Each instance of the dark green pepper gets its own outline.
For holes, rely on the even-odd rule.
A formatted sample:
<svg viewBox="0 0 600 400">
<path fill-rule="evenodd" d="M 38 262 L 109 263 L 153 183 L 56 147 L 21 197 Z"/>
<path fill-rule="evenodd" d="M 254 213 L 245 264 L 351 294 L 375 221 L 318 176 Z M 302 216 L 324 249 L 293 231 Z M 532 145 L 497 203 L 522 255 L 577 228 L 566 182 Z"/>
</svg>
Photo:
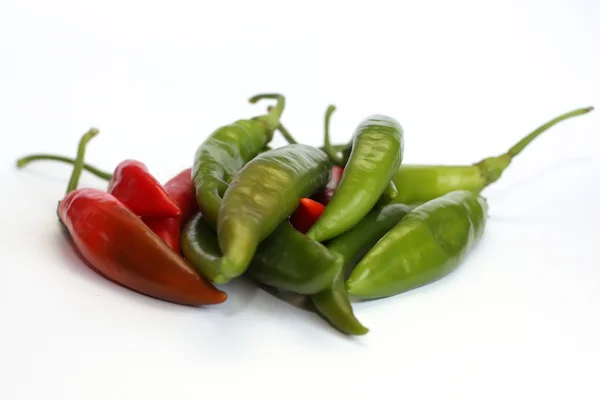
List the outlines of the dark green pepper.
<svg viewBox="0 0 600 400">
<path fill-rule="evenodd" d="M 211 227 L 215 227 L 223 195 L 231 180 L 245 164 L 261 152 L 271 140 L 285 106 L 285 98 L 278 94 L 262 94 L 250 98 L 249 102 L 254 103 L 261 99 L 270 98 L 277 100 L 277 105 L 267 114 L 248 119 L 239 120 L 231 124 L 216 129 L 198 148 L 195 153 L 192 171 L 197 201 L 200 210 Z"/>
<path fill-rule="evenodd" d="M 342 332 L 353 335 L 365 335 L 369 330 L 360 323 L 354 314 L 350 300 L 345 288 L 344 280 L 356 264 L 377 242 L 381 238 L 401 220 L 413 207 L 400 204 L 391 204 L 384 207 L 374 209 L 370 212 L 358 223 L 351 229 L 329 242 L 326 247 L 333 253 L 340 256 L 343 260 L 343 267 L 336 277 L 332 286 L 326 290 L 310 297 L 313 304 L 320 314 L 336 328 Z"/>
<path fill-rule="evenodd" d="M 348 230 L 362 219 L 377 203 L 401 164 L 403 156 L 403 130 L 399 123 L 391 117 L 380 115 L 373 115 L 363 120 L 359 125 L 353 135 L 352 144 L 352 149 L 339 184 L 324 212 L 307 233 L 310 238 L 322 242 L 333 238 Z"/>
<path fill-rule="evenodd" d="M 324 245 L 308 238 L 297 230 L 286 220 L 278 226 L 276 230 L 259 245 L 248 270 L 248 276 L 260 283 L 275 288 L 289 291 L 299 294 L 313 294 L 323 290 L 331 285 L 335 277 L 342 267 L 342 260 L 340 256 L 329 251 Z M 220 271 L 222 255 L 216 235 L 199 211 L 184 226 L 182 232 L 182 249 L 183 253 L 193 267 L 210 280 L 218 284 L 226 283 L 221 277 Z"/>
<path fill-rule="evenodd" d="M 324 152 L 312 146 L 301 144 L 291 144 L 260 154 L 245 165 L 233 179 L 225 192 L 219 214 L 217 235 L 223 255 L 221 262 L 221 273 L 228 281 L 244 273 L 248 267 L 260 242 L 267 238 L 281 223 L 291 215 L 298 206 L 302 197 L 308 197 L 327 184 L 331 173 L 331 163 Z"/>
<path fill-rule="evenodd" d="M 388 232 L 381 239 L 359 262 L 346 282 L 346 289 L 351 297 L 361 299 L 372 299 L 396 295 L 440 279 L 455 270 L 481 238 L 485 230 L 488 206 L 484 198 L 470 191 L 454 191 L 416 207 Z"/>
<path fill-rule="evenodd" d="M 551 127 L 564 120 L 590 112 L 594 109 L 590 107 L 575 110 L 559 116 L 537 128 L 516 144 L 505 153 L 499 156 L 486 158 L 472 165 L 412 165 L 402 164 L 393 179 L 398 191 L 397 201 L 408 204 L 421 203 L 434 199 L 455 190 L 467 190 L 477 194 L 485 188 L 499 179 L 504 171 L 511 163 L 515 156 L 519 154 L 536 138 Z"/>
<path fill-rule="evenodd" d="M 272 234 L 259 245 L 248 270 L 248 275 L 259 282 L 269 286 L 290 291 L 299 294 L 314 294 L 322 291 L 332 285 L 335 277 L 342 269 L 343 260 L 341 256 L 331 252 L 324 245 L 309 238 L 294 228 L 288 221 L 284 221 Z"/>
</svg>

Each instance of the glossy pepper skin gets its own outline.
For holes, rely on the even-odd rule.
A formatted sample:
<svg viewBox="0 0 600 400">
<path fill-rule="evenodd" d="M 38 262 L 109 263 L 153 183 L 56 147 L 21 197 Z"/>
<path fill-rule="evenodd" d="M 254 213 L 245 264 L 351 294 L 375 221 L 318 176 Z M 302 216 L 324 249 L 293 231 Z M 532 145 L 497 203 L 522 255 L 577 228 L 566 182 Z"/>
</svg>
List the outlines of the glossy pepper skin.
<svg viewBox="0 0 600 400">
<path fill-rule="evenodd" d="M 226 280 L 222 279 L 221 268 L 221 263 L 222 253 L 220 249 L 216 235 L 209 222 L 203 216 L 201 212 L 196 212 L 184 225 L 181 234 L 181 246 L 183 254 L 190 263 L 199 273 L 215 283 L 220 284 L 226 283 Z"/>
<path fill-rule="evenodd" d="M 403 129 L 395 119 L 382 115 L 372 115 L 361 122 L 354 133 L 352 143 L 352 150 L 346 165 L 340 182 L 321 218 L 314 224 L 307 234 L 310 238 L 322 242 L 333 238 L 345 232 L 357 223 L 375 206 L 401 164 L 403 156 Z"/>
<path fill-rule="evenodd" d="M 373 209 L 362 220 L 349 230 L 328 243 L 327 247 L 331 252 L 340 256 L 343 260 L 343 267 L 336 277 L 332 286 L 321 292 L 310 297 L 313 304 L 322 316 L 333 326 L 344 333 L 352 335 L 364 335 L 369 331 L 355 316 L 350 300 L 345 287 L 345 278 L 352 270 L 358 261 L 391 229 L 410 211 L 413 207 L 400 204 L 391 204 L 386 206 Z"/>
<path fill-rule="evenodd" d="M 271 140 L 285 106 L 285 100 L 283 96 L 276 94 L 264 94 L 251 97 L 250 102 L 254 103 L 261 99 L 268 98 L 277 99 L 277 106 L 267 115 L 263 115 L 248 119 L 239 120 L 233 123 L 216 129 L 197 149 L 194 156 L 192 171 L 197 203 L 202 213 L 211 226 L 216 227 L 220 207 L 223 195 L 231 180 L 246 163 L 261 153 Z"/>
<path fill-rule="evenodd" d="M 80 140 L 76 159 L 65 197 L 59 203 L 57 213 L 64 229 L 68 232 L 80 255 L 97 271 L 107 278 L 126 287 L 146 295 L 179 304 L 190 305 L 205 305 L 223 303 L 228 296 L 193 271 L 185 261 L 154 233 L 125 205 L 111 194 L 97 189 L 89 188 L 76 189 L 84 164 L 84 157 L 87 143 L 98 134 L 98 129 L 90 129 Z"/>
<path fill-rule="evenodd" d="M 309 198 L 302 198 L 298 207 L 290 217 L 290 223 L 295 229 L 302 233 L 306 233 L 324 211 L 325 207 L 323 204 Z"/>
<path fill-rule="evenodd" d="M 351 297 L 361 299 L 372 299 L 393 296 L 438 280 L 456 269 L 473 248 L 480 240 L 485 230 L 488 207 L 486 200 L 478 195 L 463 190 L 451 192 L 417 207 L 408 214 L 381 239 L 359 262 L 346 282 L 346 289 Z"/>
<path fill-rule="evenodd" d="M 131 209 L 133 213 L 141 216 L 165 218 L 172 217 L 178 217 L 182 212 L 170 197 L 163 186 L 149 172 L 145 164 L 136 160 L 124 160 L 118 164 L 108 184 L 107 191 L 121 201 Z"/>
<path fill-rule="evenodd" d="M 265 239 L 285 220 L 291 215 L 298 206 L 301 198 L 308 197 L 326 185 L 330 177 L 331 165 L 328 157 L 324 152 L 312 146 L 301 144 L 291 144 L 260 154 L 246 164 L 233 179 L 225 192 L 219 214 L 217 230 L 218 242 L 223 253 L 221 272 L 225 279 L 232 279 L 244 273 L 249 266 L 259 244 Z"/>
<path fill-rule="evenodd" d="M 398 196 L 397 201 L 407 204 L 414 204 L 423 203 L 455 190 L 467 190 L 473 193 L 478 194 L 489 185 L 497 181 L 515 157 L 523 151 L 534 139 L 547 130 L 560 122 L 570 118 L 586 114 L 594 109 L 591 107 L 574 110 L 556 117 L 537 128 L 503 154 L 495 157 L 489 157 L 471 165 L 414 165 L 402 164 L 392 179 L 398 190 Z"/>
<path fill-rule="evenodd" d="M 165 241 L 171 248 L 177 252 L 181 252 L 180 238 L 182 226 L 198 208 L 195 197 L 195 190 L 191 175 L 191 168 L 187 168 L 172 178 L 164 184 L 164 189 L 176 206 L 180 209 L 181 213 L 178 217 L 170 218 L 164 218 L 142 217 L 143 222 L 155 233 Z"/>
<path fill-rule="evenodd" d="M 60 202 L 59 215 L 70 234 L 77 248 L 85 259 L 98 271 L 111 280 L 145 295 L 183 305 L 206 305 L 222 303 L 227 299 L 227 295 L 213 286 L 193 270 L 178 253 L 174 252 L 167 244 L 147 227 L 140 219 L 112 195 L 96 189 L 83 188 L 72 191 Z"/>
<path fill-rule="evenodd" d="M 317 193 L 314 197 L 315 200 L 322 204 L 326 206 L 328 205 L 335 191 L 339 185 L 339 183 L 343 174 L 343 167 L 336 165 L 332 166 L 331 176 L 329 181 L 325 188 Z"/>
<path fill-rule="evenodd" d="M 341 257 L 329 251 L 324 245 L 309 238 L 291 226 L 289 222 L 285 221 L 269 236 L 260 244 L 248 270 L 248 274 L 254 279 L 263 284 L 280 289 L 284 289 L 299 294 L 314 294 L 324 290 L 332 285 L 336 276 L 341 270 L 343 262 Z"/>
</svg>

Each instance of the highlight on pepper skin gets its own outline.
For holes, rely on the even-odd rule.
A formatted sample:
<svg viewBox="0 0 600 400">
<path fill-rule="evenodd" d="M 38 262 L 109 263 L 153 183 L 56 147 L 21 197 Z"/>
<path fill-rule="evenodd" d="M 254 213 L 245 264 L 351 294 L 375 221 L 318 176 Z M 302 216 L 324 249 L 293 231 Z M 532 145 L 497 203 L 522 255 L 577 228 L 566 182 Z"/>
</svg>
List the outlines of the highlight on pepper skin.
<svg viewBox="0 0 600 400">
<path fill-rule="evenodd" d="M 542 134 L 560 122 L 590 113 L 594 107 L 579 108 L 560 115 L 542 124 L 502 154 L 464 165 L 413 165 L 404 163 L 404 128 L 391 116 L 375 114 L 362 119 L 345 144 L 331 144 L 329 123 L 336 107 L 330 104 L 325 111 L 322 147 L 299 142 L 282 122 L 286 98 L 278 93 L 262 93 L 248 98 L 253 105 L 265 99 L 274 101 L 263 114 L 244 116 L 205 132 L 187 166 L 162 185 L 142 160 L 124 159 L 109 172 L 85 162 L 86 149 L 99 130 L 93 127 L 81 136 L 75 155 L 35 153 L 16 160 L 17 169 L 39 162 L 59 162 L 73 165 L 65 194 L 57 206 L 58 225 L 70 236 L 78 254 L 102 275 L 140 295 L 185 306 L 213 307 L 228 300 L 229 282 L 247 276 L 261 288 L 285 301 L 284 292 L 306 298 L 307 311 L 316 313 L 326 325 L 344 335 L 363 336 L 374 328 L 365 326 L 353 308 L 355 301 L 385 299 L 427 285 L 456 271 L 483 239 L 488 223 L 488 201 L 481 192 L 500 179 L 514 158 Z M 106 181 L 106 189 L 79 187 L 80 176 L 84 171 Z M 272 141 L 277 132 L 288 143 L 277 148 Z"/>
</svg>

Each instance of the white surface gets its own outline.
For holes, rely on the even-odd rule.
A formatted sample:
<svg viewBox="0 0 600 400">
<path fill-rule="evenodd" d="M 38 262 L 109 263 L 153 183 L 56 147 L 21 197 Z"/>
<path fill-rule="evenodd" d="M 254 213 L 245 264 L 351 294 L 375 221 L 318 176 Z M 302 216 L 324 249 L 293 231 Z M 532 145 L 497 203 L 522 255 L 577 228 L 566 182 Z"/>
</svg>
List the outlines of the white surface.
<svg viewBox="0 0 600 400">
<path fill-rule="evenodd" d="M 320 3 L 281 2 L 11 1 L 0 2 L 0 160 L 2 164 L 0 291 L 0 399 L 131 399 L 238 398 L 252 394 L 265 398 L 351 398 L 438 399 L 600 399 L 598 379 L 600 288 L 599 238 L 600 147 L 600 4 L 593 1 L 467 1 Z M 395 116 L 406 129 L 405 162 L 470 163 L 501 152 L 538 125 L 568 110 L 593 104 L 597 111 L 554 127 L 515 160 L 500 182 L 486 190 L 492 218 L 482 243 L 456 272 L 439 282 L 395 298 L 355 305 L 357 315 L 372 330 L 365 338 L 344 338 L 320 319 L 237 282 L 228 287 L 229 302 L 209 309 L 183 308 L 143 297 L 111 284 L 88 270 L 61 238 L 54 210 L 67 185 L 70 167 L 46 162 L 16 172 L 12 162 L 30 151 L 74 154 L 79 136 L 92 125 L 102 132 L 89 146 L 87 161 L 109 170 L 124 158 L 140 158 L 163 181 L 190 165 L 196 146 L 217 126 L 262 112 L 267 104 L 251 105 L 246 101 L 253 93 L 280 91 L 288 97 L 283 121 L 304 143 L 321 144 L 323 112 L 330 102 L 338 106 L 332 125 L 335 142 L 346 141 L 359 120 L 374 112 Z M 81 184 L 104 187 L 102 182 L 85 174 Z"/>
</svg>

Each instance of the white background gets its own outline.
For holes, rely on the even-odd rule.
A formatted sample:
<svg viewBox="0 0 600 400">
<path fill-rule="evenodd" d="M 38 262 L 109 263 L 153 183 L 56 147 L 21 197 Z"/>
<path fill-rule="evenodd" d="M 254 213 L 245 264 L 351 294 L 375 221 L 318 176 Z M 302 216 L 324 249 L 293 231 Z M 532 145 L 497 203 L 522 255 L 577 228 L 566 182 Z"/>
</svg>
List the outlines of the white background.
<svg viewBox="0 0 600 400">
<path fill-rule="evenodd" d="M 268 103 L 250 105 L 246 99 L 257 93 L 276 91 L 288 96 L 283 122 L 302 142 L 321 145 L 324 110 L 330 102 L 339 107 L 331 123 L 335 142 L 345 142 L 361 119 L 374 112 L 395 116 L 405 128 L 405 162 L 468 164 L 504 151 L 526 133 L 555 116 L 575 108 L 600 105 L 600 3 L 594 0 L 520 1 L 371 1 L 357 2 L 209 1 L 5 1 L 0 2 L 0 160 L 1 164 L 0 297 L 0 399 L 135 399 L 280 398 L 507 399 L 598 399 L 600 282 L 598 199 L 600 195 L 600 109 L 552 128 L 514 161 L 501 180 L 484 192 L 490 203 L 490 220 L 484 240 L 455 273 L 436 283 L 394 298 L 354 305 L 357 315 L 371 331 L 363 338 L 347 338 L 316 317 L 239 281 L 227 287 L 229 302 L 209 309 L 189 309 L 146 298 L 111 284 L 89 270 L 77 258 L 60 233 L 54 210 L 66 187 L 71 168 L 54 163 L 39 163 L 17 172 L 14 159 L 33 151 L 74 155 L 79 136 L 93 125 L 102 131 L 89 146 L 86 160 L 110 171 L 123 158 L 141 159 L 162 182 L 190 165 L 196 147 L 215 127 L 263 112 Z M 105 183 L 84 173 L 81 185 L 104 187 Z"/>
</svg>

